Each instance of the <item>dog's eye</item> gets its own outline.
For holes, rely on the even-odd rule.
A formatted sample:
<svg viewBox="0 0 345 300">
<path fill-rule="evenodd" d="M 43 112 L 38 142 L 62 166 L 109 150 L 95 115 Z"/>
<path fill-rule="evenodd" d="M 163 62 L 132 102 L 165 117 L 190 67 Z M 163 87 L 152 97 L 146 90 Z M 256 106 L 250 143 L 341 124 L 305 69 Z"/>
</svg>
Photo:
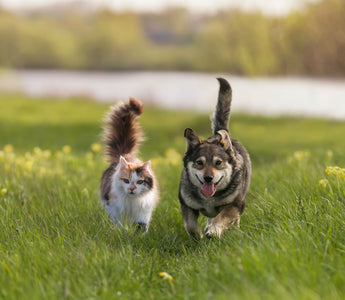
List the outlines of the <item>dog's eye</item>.
<svg viewBox="0 0 345 300">
<path fill-rule="evenodd" d="M 122 180 L 127 184 L 129 184 L 129 180 L 125 178 Z"/>
<path fill-rule="evenodd" d="M 222 161 L 221 160 L 217 160 L 215 164 L 216 166 L 220 166 L 222 163 Z"/>
<path fill-rule="evenodd" d="M 203 161 L 201 160 L 197 160 L 196 163 L 198 166 L 202 166 L 203 165 Z"/>
<path fill-rule="evenodd" d="M 138 179 L 137 184 L 141 185 L 139 184 L 143 184 L 143 180 L 139 180 Z"/>
</svg>

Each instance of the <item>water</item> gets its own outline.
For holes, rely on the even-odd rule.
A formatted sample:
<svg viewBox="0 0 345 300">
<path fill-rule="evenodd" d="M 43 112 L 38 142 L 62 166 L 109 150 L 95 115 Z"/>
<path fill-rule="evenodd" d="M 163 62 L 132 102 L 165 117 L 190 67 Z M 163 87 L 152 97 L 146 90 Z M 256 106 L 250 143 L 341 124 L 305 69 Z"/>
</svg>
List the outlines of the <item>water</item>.
<svg viewBox="0 0 345 300">
<path fill-rule="evenodd" d="M 95 72 L 49 71 L 15 71 L 10 74 L 0 75 L 0 90 L 10 92 L 21 92 L 32 97 L 52 96 L 57 97 L 82 96 L 111 103 L 121 100 L 126 101 L 130 95 L 146 103 L 170 109 L 182 109 L 212 112 L 215 106 L 218 90 L 217 74 L 212 74 L 177 72 L 115 72 L 111 73 Z M 232 111 L 268 115 L 292 115 L 327 118 L 345 120 L 345 80 L 337 80 L 298 78 L 250 78 L 226 75 L 222 76 L 230 81 L 233 91 Z"/>
</svg>

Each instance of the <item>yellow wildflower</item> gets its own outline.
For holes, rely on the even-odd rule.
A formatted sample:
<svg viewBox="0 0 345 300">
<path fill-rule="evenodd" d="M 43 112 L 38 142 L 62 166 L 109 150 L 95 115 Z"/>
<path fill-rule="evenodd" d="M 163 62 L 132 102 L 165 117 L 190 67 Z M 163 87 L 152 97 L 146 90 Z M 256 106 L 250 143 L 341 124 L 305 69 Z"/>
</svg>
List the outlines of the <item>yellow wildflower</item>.
<svg viewBox="0 0 345 300">
<path fill-rule="evenodd" d="M 18 167 L 22 167 L 24 165 L 25 161 L 23 158 L 18 158 L 16 161 L 17 168 Z"/>
<path fill-rule="evenodd" d="M 301 161 L 308 158 L 310 156 L 310 152 L 308 151 L 298 151 L 294 152 L 294 156 L 293 154 L 294 158 L 298 161 Z"/>
<path fill-rule="evenodd" d="M 156 158 L 152 158 L 151 161 L 152 166 L 155 167 L 160 164 L 161 164 L 162 160 L 162 158 L 160 157 L 154 157 Z"/>
<path fill-rule="evenodd" d="M 45 167 L 41 167 L 39 172 L 41 176 L 42 175 L 44 175 L 48 172 L 47 171 Z"/>
<path fill-rule="evenodd" d="M 328 183 L 328 180 L 326 179 L 321 179 L 320 181 L 319 179 L 318 185 L 324 187 L 322 188 L 326 188 Z"/>
<path fill-rule="evenodd" d="M 338 177 L 343 177 L 343 176 L 345 173 L 344 174 L 344 169 L 340 168 L 339 168 L 337 172 Z"/>
<path fill-rule="evenodd" d="M 1 191 L 1 196 L 5 196 L 7 193 L 7 189 L 6 188 L 2 188 Z"/>
<path fill-rule="evenodd" d="M 33 166 L 34 162 L 32 161 L 27 161 L 25 164 L 25 169 L 30 172 L 32 171 Z"/>
<path fill-rule="evenodd" d="M 167 159 L 167 161 L 171 164 L 175 166 L 179 165 L 182 159 L 181 155 L 174 149 L 172 148 L 170 148 L 166 150 L 165 155 Z"/>
<path fill-rule="evenodd" d="M 58 159 L 61 159 L 63 156 L 63 152 L 62 151 L 58 151 L 55 153 L 55 157 Z"/>
<path fill-rule="evenodd" d="M 166 272 L 160 272 L 159 275 L 163 280 L 172 281 L 173 279 L 173 277 L 169 274 Z"/>
<path fill-rule="evenodd" d="M 339 177 L 344 177 L 345 171 L 344 171 L 345 169 L 343 169 L 337 166 L 332 167 L 328 166 L 325 170 L 326 173 L 331 176 L 335 175 Z"/>
<path fill-rule="evenodd" d="M 342 169 L 340 167 L 336 166 L 335 168 L 334 166 L 334 170 L 337 175 L 341 174 L 342 173 Z"/>
<path fill-rule="evenodd" d="M 12 145 L 8 144 L 4 146 L 4 151 L 6 154 L 11 153 L 12 153 L 14 149 Z"/>
<path fill-rule="evenodd" d="M 91 149 L 94 153 L 98 153 L 100 152 L 102 148 L 100 144 L 96 143 L 94 143 L 91 145 Z"/>
<path fill-rule="evenodd" d="M 65 154 L 69 154 L 71 151 L 71 147 L 69 145 L 65 145 L 64 147 L 63 145 L 62 152 Z"/>
<path fill-rule="evenodd" d="M 86 157 L 88 160 L 92 160 L 93 158 L 93 153 L 89 152 L 86 153 Z"/>
<path fill-rule="evenodd" d="M 38 147 L 34 147 L 33 154 L 36 156 L 41 156 L 42 152 L 42 150 Z"/>
<path fill-rule="evenodd" d="M 334 158 L 333 157 L 333 151 L 331 150 L 329 150 L 325 153 L 327 153 L 327 157 L 330 159 Z"/>
<path fill-rule="evenodd" d="M 87 188 L 84 188 L 81 192 L 82 195 L 86 197 L 90 196 L 89 195 L 89 193 L 87 189 Z"/>
<path fill-rule="evenodd" d="M 12 164 L 13 163 L 15 162 L 15 155 L 12 151 L 10 154 L 9 152 L 6 156 L 6 160 L 7 162 Z"/>
<path fill-rule="evenodd" d="M 5 163 L 4 170 L 5 174 L 8 174 L 11 170 L 11 169 L 10 165 L 6 164 Z"/>
<path fill-rule="evenodd" d="M 25 152 L 24 157 L 26 160 L 31 160 L 32 158 L 32 156 L 30 152 Z"/>
<path fill-rule="evenodd" d="M 331 176 L 336 174 L 336 172 L 334 168 L 335 167 L 327 166 L 325 170 L 326 173 Z"/>
<path fill-rule="evenodd" d="M 308 151 L 295 151 L 291 157 L 288 157 L 288 162 L 291 163 L 298 161 L 296 162 L 301 162 L 307 160 L 310 156 L 310 151 L 306 150 Z"/>
<path fill-rule="evenodd" d="M 50 158 L 52 154 L 50 150 L 44 150 L 43 153 L 43 157 L 46 158 Z"/>
</svg>

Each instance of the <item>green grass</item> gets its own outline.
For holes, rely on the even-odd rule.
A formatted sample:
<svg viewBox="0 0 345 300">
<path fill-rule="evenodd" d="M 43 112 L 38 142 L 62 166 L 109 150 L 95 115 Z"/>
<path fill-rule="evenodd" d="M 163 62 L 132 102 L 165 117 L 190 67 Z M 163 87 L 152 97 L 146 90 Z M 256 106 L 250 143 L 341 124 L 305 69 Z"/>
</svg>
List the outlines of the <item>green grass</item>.
<svg viewBox="0 0 345 300">
<path fill-rule="evenodd" d="M 160 183 L 161 200 L 153 216 L 149 233 L 144 236 L 137 235 L 130 229 L 122 231 L 114 227 L 101 207 L 98 198 L 99 177 L 106 165 L 100 153 L 93 153 L 90 146 L 100 142 L 101 121 L 109 106 L 81 100 L 49 101 L 30 100 L 20 96 L 0 95 L 0 299 L 238 299 L 345 299 L 345 202 L 344 198 L 345 182 L 342 171 L 337 169 L 325 172 L 327 166 L 345 167 L 343 152 L 345 148 L 345 123 L 332 121 L 294 118 L 267 118 L 233 114 L 231 122 L 232 136 L 241 140 L 249 150 L 253 161 L 253 173 L 252 184 L 240 229 L 228 230 L 221 240 L 202 240 L 196 243 L 190 240 L 184 230 L 177 195 L 182 164 L 180 160 L 185 148 L 183 133 L 184 127 L 192 127 L 204 138 L 210 134 L 209 115 L 167 111 L 147 107 L 140 120 L 147 136 L 141 152 L 143 159 L 152 159 Z M 166 272 L 173 277 L 172 281 L 161 279 L 159 272 Z M 325 188 L 317 183 L 323 178 L 328 180 Z M 200 225 L 205 226 L 205 220 L 201 217 Z"/>
</svg>

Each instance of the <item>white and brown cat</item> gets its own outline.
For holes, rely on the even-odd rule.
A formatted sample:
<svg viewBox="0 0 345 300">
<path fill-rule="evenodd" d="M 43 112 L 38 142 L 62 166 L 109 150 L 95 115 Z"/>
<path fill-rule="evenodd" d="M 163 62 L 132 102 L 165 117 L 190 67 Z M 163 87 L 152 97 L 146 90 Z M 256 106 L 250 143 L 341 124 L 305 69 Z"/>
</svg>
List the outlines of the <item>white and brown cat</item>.
<svg viewBox="0 0 345 300">
<path fill-rule="evenodd" d="M 100 191 L 101 201 L 109 216 L 117 225 L 121 227 L 126 224 L 137 226 L 137 229 L 147 232 L 152 213 L 158 202 L 159 191 L 156 179 L 152 170 L 150 161 L 144 162 L 137 157 L 137 151 L 140 143 L 143 139 L 143 134 L 137 119 L 143 112 L 143 104 L 134 98 L 130 98 L 128 103 L 122 103 L 111 107 L 110 111 L 106 119 L 106 125 L 104 129 L 103 139 L 105 146 L 105 152 L 110 165 L 103 173 L 100 185 Z"/>
</svg>

